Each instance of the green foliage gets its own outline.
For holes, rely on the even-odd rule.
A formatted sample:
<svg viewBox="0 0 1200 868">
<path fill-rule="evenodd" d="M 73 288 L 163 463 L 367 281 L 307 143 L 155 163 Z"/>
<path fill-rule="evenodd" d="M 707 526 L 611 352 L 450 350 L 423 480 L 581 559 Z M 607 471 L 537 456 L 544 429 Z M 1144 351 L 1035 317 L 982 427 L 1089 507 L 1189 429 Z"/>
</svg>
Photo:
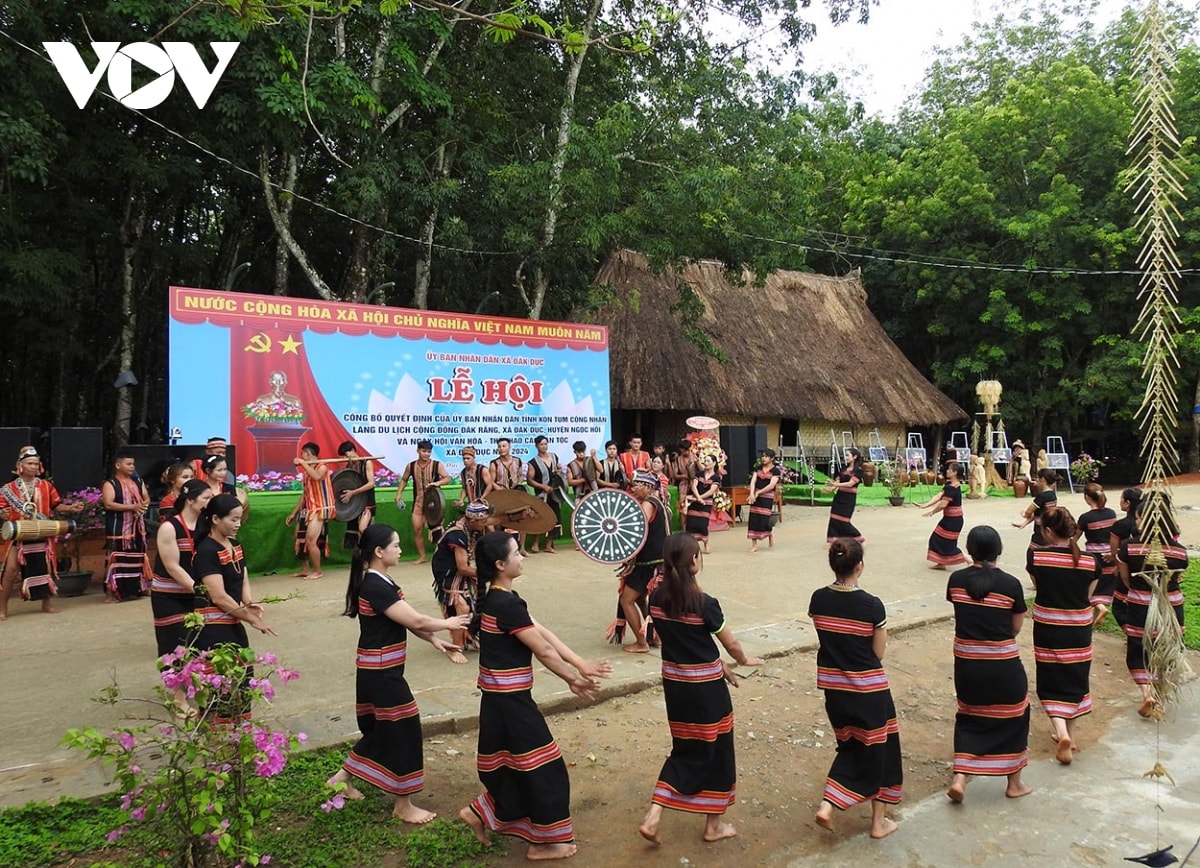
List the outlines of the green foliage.
<svg viewBox="0 0 1200 868">
<path fill-rule="evenodd" d="M 0 838 L 0 868 L 34 868 L 59 864 L 73 857 L 95 851 L 107 832 L 121 824 L 124 815 L 113 798 L 98 802 L 64 799 L 56 804 L 30 803 L 23 807 L 4 810 L 0 815 L 4 830 Z"/>
<path fill-rule="evenodd" d="M 269 700 L 274 692 L 273 675 L 286 682 L 298 675 L 275 666 L 273 655 L 257 657 L 249 648 L 223 644 L 211 651 L 197 652 L 181 648 L 161 659 L 164 687 L 156 688 L 157 700 L 134 700 L 143 715 L 106 734 L 89 727 L 68 730 L 62 742 L 111 768 L 121 792 L 121 821 L 104 835 L 110 844 L 119 840 L 134 824 L 153 849 L 170 864 L 192 868 L 234 861 L 244 865 L 259 865 L 265 854 L 259 832 L 280 802 L 271 780 L 285 768 L 288 753 L 305 738 L 249 722 L 252 700 Z M 112 706 L 125 701 L 115 681 L 99 699 Z"/>
</svg>

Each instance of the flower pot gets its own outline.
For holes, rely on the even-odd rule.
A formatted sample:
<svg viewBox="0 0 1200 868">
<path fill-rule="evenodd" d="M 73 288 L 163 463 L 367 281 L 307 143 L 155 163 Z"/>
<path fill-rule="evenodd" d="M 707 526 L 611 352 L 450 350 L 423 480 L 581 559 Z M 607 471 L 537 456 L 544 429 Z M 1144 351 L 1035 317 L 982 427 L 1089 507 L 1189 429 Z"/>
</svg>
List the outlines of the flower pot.
<svg viewBox="0 0 1200 868">
<path fill-rule="evenodd" d="M 1040 479 L 1034 479 L 1029 484 L 1029 493 L 1035 497 L 1042 491 L 1043 486 Z"/>
<path fill-rule="evenodd" d="M 937 480 L 937 474 L 935 470 L 930 469 L 925 471 L 925 483 L 931 485 L 936 484 Z"/>
<path fill-rule="evenodd" d="M 868 461 L 863 463 L 862 468 L 864 485 L 869 486 L 873 486 L 877 477 L 877 470 L 876 465 L 872 462 Z"/>
<path fill-rule="evenodd" d="M 91 583 L 93 575 L 91 571 L 70 570 L 59 573 L 56 582 L 59 596 L 72 597 L 83 595 Z"/>
<path fill-rule="evenodd" d="M 898 507 L 903 505 L 905 501 L 905 497 L 902 495 L 891 495 L 887 498 L 890 505 L 894 507 Z"/>
<path fill-rule="evenodd" d="M 1023 498 L 1027 495 L 1028 486 L 1027 482 L 1023 479 L 1016 479 L 1013 483 L 1013 493 L 1016 498 Z"/>
</svg>

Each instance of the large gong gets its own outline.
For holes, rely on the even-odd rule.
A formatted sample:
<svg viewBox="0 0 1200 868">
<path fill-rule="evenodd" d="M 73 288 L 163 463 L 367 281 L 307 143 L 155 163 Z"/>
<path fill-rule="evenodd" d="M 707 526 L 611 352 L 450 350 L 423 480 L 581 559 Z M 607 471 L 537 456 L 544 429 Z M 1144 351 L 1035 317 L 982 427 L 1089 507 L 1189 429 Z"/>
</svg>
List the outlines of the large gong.
<svg viewBox="0 0 1200 868">
<path fill-rule="evenodd" d="M 345 492 L 352 491 L 366 484 L 365 476 L 354 470 L 347 467 L 332 474 L 332 485 L 335 497 L 335 517 L 338 521 L 349 523 L 357 520 L 365 508 L 367 501 L 367 493 L 361 493 L 351 496 L 347 502 L 343 503 L 342 496 Z"/>
<path fill-rule="evenodd" d="M 648 524 L 640 503 L 632 495 L 617 489 L 601 489 L 577 501 L 572 521 L 573 536 L 583 552 L 590 559 L 606 564 L 622 563 L 637 553 L 645 541 L 648 531 Z"/>
</svg>

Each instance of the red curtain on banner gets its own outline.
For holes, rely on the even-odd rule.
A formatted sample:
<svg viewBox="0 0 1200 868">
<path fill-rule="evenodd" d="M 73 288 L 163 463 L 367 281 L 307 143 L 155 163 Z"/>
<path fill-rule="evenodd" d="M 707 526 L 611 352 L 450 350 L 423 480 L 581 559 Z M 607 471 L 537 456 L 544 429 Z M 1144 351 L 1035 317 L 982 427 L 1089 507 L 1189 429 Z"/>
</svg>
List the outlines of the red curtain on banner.
<svg viewBox="0 0 1200 868">
<path fill-rule="evenodd" d="M 330 409 L 314 380 L 304 347 L 308 333 L 265 327 L 241 324 L 230 325 L 231 417 L 229 434 L 238 447 L 238 471 L 245 474 L 294 473 L 293 458 L 298 456 L 301 443 L 312 441 L 319 445 L 321 458 L 335 457 L 338 445 L 350 437 L 343 423 Z M 252 418 L 245 410 L 249 405 Z"/>
</svg>

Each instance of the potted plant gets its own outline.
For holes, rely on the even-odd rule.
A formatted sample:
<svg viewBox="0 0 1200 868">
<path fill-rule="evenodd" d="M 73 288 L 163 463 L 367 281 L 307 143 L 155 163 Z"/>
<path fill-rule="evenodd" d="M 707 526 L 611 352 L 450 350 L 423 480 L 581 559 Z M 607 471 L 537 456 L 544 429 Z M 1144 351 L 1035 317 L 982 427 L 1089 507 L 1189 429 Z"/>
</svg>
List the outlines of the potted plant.
<svg viewBox="0 0 1200 868">
<path fill-rule="evenodd" d="M 889 503 L 893 506 L 902 506 L 905 501 L 904 492 L 906 480 L 906 475 L 900 468 L 893 464 L 883 464 L 880 468 L 880 478 L 889 491 Z"/>
<path fill-rule="evenodd" d="M 1105 465 L 1100 461 L 1085 453 L 1080 454 L 1070 465 L 1070 473 L 1075 482 L 1082 485 L 1098 480 L 1100 469 Z"/>
<path fill-rule="evenodd" d="M 57 584 L 60 596 L 76 596 L 84 594 L 93 577 L 92 571 L 84 569 L 83 560 L 85 543 L 97 543 L 101 552 L 103 545 L 104 511 L 101 489 L 92 487 L 70 492 L 62 497 L 65 504 L 83 503 L 83 510 L 72 515 L 76 530 L 59 538 L 56 554 Z"/>
</svg>

